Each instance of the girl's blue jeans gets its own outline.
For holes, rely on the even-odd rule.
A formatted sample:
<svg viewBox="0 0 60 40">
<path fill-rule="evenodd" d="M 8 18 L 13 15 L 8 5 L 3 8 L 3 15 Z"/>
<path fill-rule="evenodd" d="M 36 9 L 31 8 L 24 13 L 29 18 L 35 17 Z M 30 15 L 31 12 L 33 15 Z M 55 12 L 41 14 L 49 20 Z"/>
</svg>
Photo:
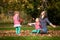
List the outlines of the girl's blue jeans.
<svg viewBox="0 0 60 40">
<path fill-rule="evenodd" d="M 43 30 L 37 29 L 39 30 L 32 30 L 32 33 L 38 33 L 36 34 L 41 33 L 47 33 L 47 29 L 41 29 Z M 42 31 L 44 32 L 41 32 Z"/>
<path fill-rule="evenodd" d="M 16 34 L 20 34 L 21 29 L 20 26 L 17 26 L 16 29 Z"/>
<path fill-rule="evenodd" d="M 40 29 L 36 30 L 32 30 L 32 33 L 38 33 L 36 34 L 40 33 Z"/>
</svg>

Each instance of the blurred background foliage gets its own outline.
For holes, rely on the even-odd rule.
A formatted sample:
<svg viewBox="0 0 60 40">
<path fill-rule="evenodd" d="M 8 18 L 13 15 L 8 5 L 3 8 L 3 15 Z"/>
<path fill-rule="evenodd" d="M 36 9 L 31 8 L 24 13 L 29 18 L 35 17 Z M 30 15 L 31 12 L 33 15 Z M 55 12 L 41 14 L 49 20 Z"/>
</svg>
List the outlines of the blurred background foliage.
<svg viewBox="0 0 60 40">
<path fill-rule="evenodd" d="M 12 16 L 13 16 L 13 12 L 16 10 L 20 11 L 20 16 L 24 19 L 24 23 L 22 24 L 28 24 L 26 23 L 31 22 L 32 18 L 34 18 L 39 17 L 41 12 L 44 10 L 46 10 L 47 11 L 49 20 L 54 24 L 60 25 L 60 18 L 59 20 L 60 16 L 60 0 L 0 0 L 0 23 L 13 23 Z"/>
</svg>

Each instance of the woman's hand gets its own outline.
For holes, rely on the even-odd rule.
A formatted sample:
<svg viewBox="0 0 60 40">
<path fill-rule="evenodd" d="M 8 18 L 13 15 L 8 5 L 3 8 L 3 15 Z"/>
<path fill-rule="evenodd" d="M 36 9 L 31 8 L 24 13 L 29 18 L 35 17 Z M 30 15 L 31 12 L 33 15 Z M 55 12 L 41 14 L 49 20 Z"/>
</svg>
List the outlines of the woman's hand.
<svg viewBox="0 0 60 40">
<path fill-rule="evenodd" d="M 56 28 L 56 25 L 53 25 L 51 22 L 50 25 L 54 28 Z"/>
<path fill-rule="evenodd" d="M 53 25 L 54 28 L 56 28 L 56 25 Z"/>
</svg>

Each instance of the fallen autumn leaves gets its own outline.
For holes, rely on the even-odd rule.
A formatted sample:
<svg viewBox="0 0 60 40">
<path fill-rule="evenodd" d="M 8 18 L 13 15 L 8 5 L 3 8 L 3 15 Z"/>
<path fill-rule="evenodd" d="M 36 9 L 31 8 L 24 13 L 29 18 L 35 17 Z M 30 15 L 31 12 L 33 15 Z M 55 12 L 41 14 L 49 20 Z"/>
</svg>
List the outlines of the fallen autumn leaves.
<svg viewBox="0 0 60 40">
<path fill-rule="evenodd" d="M 29 30 L 24 30 L 26 31 L 22 30 L 21 31 L 20 35 L 16 35 L 15 30 L 3 30 L 5 31 L 0 30 L 0 37 L 3 36 L 39 36 L 43 37 L 46 36 L 51 37 L 56 36 L 60 36 L 60 30 L 57 31 L 49 30 L 47 34 L 31 34 L 31 31 Z"/>
</svg>

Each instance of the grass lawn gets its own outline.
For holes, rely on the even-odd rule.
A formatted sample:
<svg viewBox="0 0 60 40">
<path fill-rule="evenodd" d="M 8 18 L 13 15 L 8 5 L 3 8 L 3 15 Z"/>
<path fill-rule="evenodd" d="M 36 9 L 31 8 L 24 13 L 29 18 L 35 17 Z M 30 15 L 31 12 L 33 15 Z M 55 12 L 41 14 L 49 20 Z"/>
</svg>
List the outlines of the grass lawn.
<svg viewBox="0 0 60 40">
<path fill-rule="evenodd" d="M 0 37 L 0 40 L 60 40 L 60 37 L 48 37 L 44 36 L 46 37 L 36 36 L 21 36 L 15 37 L 9 36 L 11 37 L 5 36 L 7 37 Z"/>
<path fill-rule="evenodd" d="M 45 36 L 44 37 L 38 36 L 14 36 L 16 37 L 12 36 L 2 36 L 4 37 L 0 37 L 0 40 L 60 40 L 60 35 L 59 37 L 57 36 L 53 37 L 49 37 Z M 1 24 L 0 26 L 0 30 L 15 30 L 15 27 L 14 29 L 13 24 Z M 35 28 L 33 27 L 23 26 L 22 25 L 21 30 L 33 30 Z M 49 26 L 48 25 L 48 29 L 51 30 L 60 30 L 60 27 L 57 26 L 56 28 L 53 28 Z"/>
<path fill-rule="evenodd" d="M 2 25 L 1 27 L 0 25 L 0 30 L 14 30 L 16 29 L 12 26 L 14 25 Z M 33 30 L 35 28 L 32 26 L 23 26 L 22 25 L 21 30 Z M 48 30 L 60 30 L 60 26 L 58 26 L 55 28 L 54 28 L 50 26 L 48 26 Z"/>
</svg>

